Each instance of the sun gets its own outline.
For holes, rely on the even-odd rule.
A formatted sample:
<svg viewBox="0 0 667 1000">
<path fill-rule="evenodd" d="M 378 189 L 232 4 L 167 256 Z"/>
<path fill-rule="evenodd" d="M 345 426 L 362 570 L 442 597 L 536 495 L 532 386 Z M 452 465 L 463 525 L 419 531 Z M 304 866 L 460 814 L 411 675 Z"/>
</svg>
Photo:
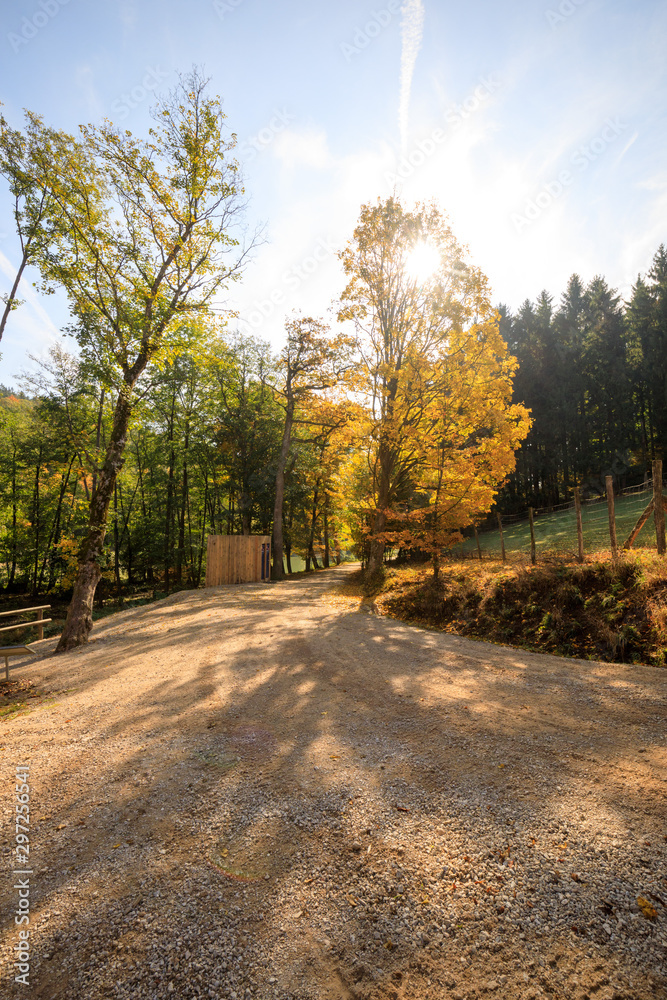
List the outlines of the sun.
<svg viewBox="0 0 667 1000">
<path fill-rule="evenodd" d="M 409 278 L 421 284 L 427 282 L 440 267 L 440 255 L 436 246 L 423 242 L 415 245 L 406 256 L 405 271 Z"/>
</svg>

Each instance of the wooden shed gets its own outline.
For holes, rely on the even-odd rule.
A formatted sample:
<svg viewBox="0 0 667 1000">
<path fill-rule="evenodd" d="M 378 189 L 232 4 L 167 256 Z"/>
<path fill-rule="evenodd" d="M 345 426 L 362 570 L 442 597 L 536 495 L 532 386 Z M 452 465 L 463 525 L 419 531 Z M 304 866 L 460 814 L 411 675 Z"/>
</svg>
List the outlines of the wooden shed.
<svg viewBox="0 0 667 1000">
<path fill-rule="evenodd" d="M 271 536 L 208 535 L 207 543 L 206 587 L 213 586 L 270 580 L 271 550 Z"/>
</svg>

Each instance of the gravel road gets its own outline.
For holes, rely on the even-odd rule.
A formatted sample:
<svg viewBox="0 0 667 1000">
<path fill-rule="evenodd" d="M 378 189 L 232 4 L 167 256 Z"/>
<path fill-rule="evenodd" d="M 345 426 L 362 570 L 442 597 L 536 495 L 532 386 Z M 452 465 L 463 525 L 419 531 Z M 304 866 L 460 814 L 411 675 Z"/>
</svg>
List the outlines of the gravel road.
<svg viewBox="0 0 667 1000">
<path fill-rule="evenodd" d="M 338 590 L 350 566 L 282 582 L 181 592 L 156 604 L 114 615 L 95 626 L 93 643 L 70 654 L 27 662 L 12 675 L 36 681 L 38 696 L 27 700 L 30 711 L 1 720 L 4 862 L 0 996 L 40 1000 L 193 997 L 276 1000 L 538 998 L 667 998 L 666 670 L 541 656 L 412 627 L 377 615 Z M 30 766 L 30 988 L 14 983 L 17 894 L 13 871 L 15 768 Z"/>
</svg>

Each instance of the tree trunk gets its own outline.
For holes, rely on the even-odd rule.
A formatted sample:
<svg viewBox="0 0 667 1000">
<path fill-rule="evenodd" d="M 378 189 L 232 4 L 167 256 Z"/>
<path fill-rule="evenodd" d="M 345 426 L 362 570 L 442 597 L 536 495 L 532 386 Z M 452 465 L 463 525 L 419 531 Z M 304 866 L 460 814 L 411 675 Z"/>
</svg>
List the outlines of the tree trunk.
<svg viewBox="0 0 667 1000">
<path fill-rule="evenodd" d="M 182 488 L 181 507 L 179 515 L 179 532 L 176 567 L 176 582 L 180 585 L 182 581 L 182 563 L 185 550 L 185 527 L 188 487 L 188 479 L 187 460 L 184 459 L 182 482 Z M 187 455 L 187 431 L 185 447 Z"/>
<path fill-rule="evenodd" d="M 118 397 L 114 413 L 113 424 L 104 462 L 100 471 L 96 489 L 91 499 L 88 530 L 80 552 L 79 567 L 72 598 L 62 634 L 55 653 L 63 652 L 87 642 L 92 626 L 92 610 L 95 591 L 101 575 L 100 563 L 106 531 L 107 516 L 117 477 L 122 467 L 123 457 L 132 405 L 130 399 L 131 386 L 124 386 Z"/>
<path fill-rule="evenodd" d="M 241 534 L 248 537 L 251 533 L 252 515 L 252 504 L 251 495 L 247 483 L 243 482 L 241 485 L 238 504 L 241 524 Z"/>
<path fill-rule="evenodd" d="M 324 550 L 323 564 L 324 568 L 330 568 L 329 541 L 328 514 L 328 509 L 329 497 L 328 492 L 325 492 L 323 518 Z"/>
<path fill-rule="evenodd" d="M 273 580 L 279 580 L 283 578 L 283 515 L 284 493 L 284 480 L 285 470 L 290 444 L 294 413 L 294 402 L 288 398 L 286 409 L 283 437 L 276 472 L 276 490 L 273 523 Z"/>
<path fill-rule="evenodd" d="M 40 518 L 40 512 L 39 505 L 40 501 L 39 490 L 39 483 L 41 467 L 41 459 L 43 451 L 43 445 L 40 443 L 36 468 L 35 483 L 33 497 L 33 525 L 35 532 L 35 550 L 33 579 L 32 590 L 33 595 L 37 595 L 38 566 L 39 558 Z"/>
<path fill-rule="evenodd" d="M 308 556 L 306 570 L 310 569 L 310 561 L 312 561 L 314 569 L 319 569 L 314 549 L 314 543 L 317 520 L 317 504 L 319 493 L 319 485 L 320 481 L 318 477 L 315 483 L 311 516 L 311 522 L 308 543 Z"/>
<path fill-rule="evenodd" d="M 67 488 L 74 459 L 72 455 L 65 477 L 62 479 L 55 516 L 53 521 L 48 543 L 46 547 L 39 577 L 37 591 L 41 590 L 46 569 L 47 563 L 50 563 L 48 589 L 50 590 L 54 584 L 54 551 L 59 539 L 61 515 L 65 493 Z"/>
<path fill-rule="evenodd" d="M 170 458 L 169 462 L 166 507 L 164 539 L 164 574 L 165 592 L 169 595 L 170 583 L 169 579 L 171 558 L 171 528 L 174 488 L 174 470 L 175 460 L 174 437 L 175 403 L 176 393 L 175 388 L 172 397 L 168 439 L 170 446 Z"/>
<path fill-rule="evenodd" d="M 370 538 L 370 550 L 366 572 L 370 578 L 382 570 L 385 547 L 385 541 L 377 537 L 383 533 L 387 520 L 386 511 L 389 503 L 390 483 L 390 471 L 393 463 L 391 451 L 386 443 L 381 443 L 378 456 L 380 467 L 380 476 L 378 494 L 378 503 L 373 519 Z"/>
<path fill-rule="evenodd" d="M 118 510 L 118 494 L 117 483 L 114 484 L 113 505 L 113 525 L 114 547 L 114 575 L 115 579 L 117 596 L 120 597 L 121 593 L 120 563 L 119 552 Z"/>
<path fill-rule="evenodd" d="M 100 393 L 100 398 L 98 410 L 98 415 L 96 429 L 96 450 L 95 465 L 93 470 L 92 487 L 93 494 L 95 491 L 97 479 L 97 467 L 102 433 L 103 411 L 105 395 L 105 388 L 103 387 Z"/>
<path fill-rule="evenodd" d="M 17 448 L 14 444 L 12 459 L 12 544 L 11 548 L 12 556 L 12 561 L 8 584 L 9 589 L 14 583 L 17 561 L 17 488 L 16 473 L 17 475 L 16 458 Z"/>
<path fill-rule="evenodd" d="M 195 586 L 199 587 L 201 581 L 204 550 L 206 519 L 209 484 L 207 472 L 205 473 L 204 480 L 204 492 L 203 507 L 201 521 L 201 530 L 197 568 L 196 582 Z"/>
<path fill-rule="evenodd" d="M 6 300 L 5 308 L 0 321 L 0 341 L 2 338 L 9 315 L 12 310 L 13 305 L 16 300 L 16 296 L 23 272 L 26 266 L 28 258 L 27 250 L 24 251 L 20 266 L 17 272 L 13 286 Z"/>
</svg>

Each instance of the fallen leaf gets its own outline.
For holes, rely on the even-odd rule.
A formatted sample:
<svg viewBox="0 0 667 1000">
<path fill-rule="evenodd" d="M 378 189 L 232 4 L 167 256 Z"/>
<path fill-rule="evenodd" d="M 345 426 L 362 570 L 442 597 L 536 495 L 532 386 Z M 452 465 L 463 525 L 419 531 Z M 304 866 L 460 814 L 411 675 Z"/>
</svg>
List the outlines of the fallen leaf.
<svg viewBox="0 0 667 1000">
<path fill-rule="evenodd" d="M 385 949 L 392 951 L 396 947 L 394 943 L 392 941 L 388 940 L 387 940 L 384 945 Z"/>
<path fill-rule="evenodd" d="M 410 811 L 410 809 L 406 807 L 396 804 L 395 808 L 399 811 L 407 813 L 411 812 Z"/>
<path fill-rule="evenodd" d="M 357 901 L 353 898 L 351 896 L 347 896 L 346 898 L 350 905 L 354 907 L 356 907 L 357 903 Z"/>
<path fill-rule="evenodd" d="M 657 912 L 650 902 L 640 895 L 637 899 L 637 903 L 645 919 L 653 921 L 657 919 Z"/>
</svg>

